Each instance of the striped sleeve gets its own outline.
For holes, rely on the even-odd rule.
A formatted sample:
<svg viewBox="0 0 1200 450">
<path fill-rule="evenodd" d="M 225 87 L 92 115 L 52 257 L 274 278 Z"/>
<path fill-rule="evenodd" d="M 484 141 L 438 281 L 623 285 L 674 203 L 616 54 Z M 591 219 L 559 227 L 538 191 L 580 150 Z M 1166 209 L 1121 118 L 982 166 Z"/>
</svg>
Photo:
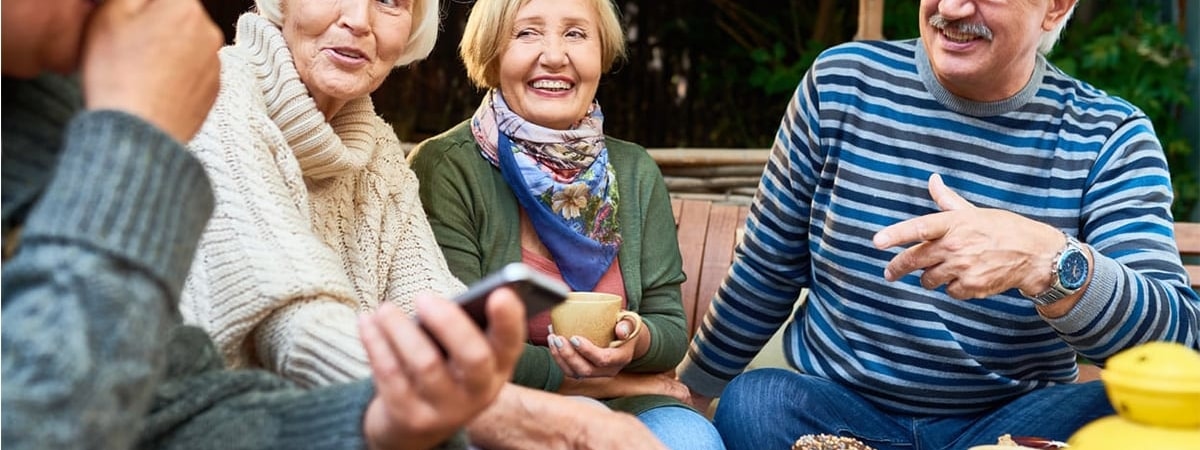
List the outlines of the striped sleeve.
<svg viewBox="0 0 1200 450">
<path fill-rule="evenodd" d="M 1063 338 L 1089 359 L 1102 362 L 1115 353 L 1138 343 L 1153 341 L 1179 342 L 1194 348 L 1200 348 L 1200 300 L 1190 287 L 1175 245 L 1170 209 L 1173 198 L 1169 174 L 1160 144 L 1147 117 L 1137 111 L 1120 124 L 1104 145 L 1088 180 L 1083 200 L 1080 239 L 1093 247 L 1096 264 L 1092 282 L 1076 310 L 1062 318 L 1048 321 L 1062 333 Z"/>
<path fill-rule="evenodd" d="M 999 102 L 980 103 L 958 98 L 939 85 L 917 40 L 849 43 L 829 49 L 819 57 L 798 88 L 783 119 L 747 223 L 745 238 L 686 358 L 679 377 L 696 392 L 714 396 L 747 365 L 773 333 L 787 322 L 784 345 L 790 364 L 798 370 L 845 384 L 886 409 L 914 414 L 955 414 L 992 408 L 1034 389 L 1075 379 L 1077 352 L 1101 362 L 1116 352 L 1142 342 L 1170 340 L 1197 348 L 1200 301 L 1187 282 L 1172 235 L 1171 187 L 1163 151 L 1146 116 L 1130 104 L 1072 78 L 1040 59 L 1029 84 L 1015 95 Z M 976 206 L 1006 210 L 1059 229 L 1091 246 L 1095 259 L 1094 278 L 1080 303 L 1064 318 L 1046 319 L 1015 289 L 980 300 L 957 301 L 940 289 L 930 292 L 919 285 L 919 272 L 890 283 L 881 278 L 887 264 L 901 249 L 875 249 L 871 237 L 885 226 L 939 211 L 928 192 L 927 179 L 938 172 L 950 187 Z M 792 314 L 802 288 L 810 289 L 806 302 Z"/>
</svg>

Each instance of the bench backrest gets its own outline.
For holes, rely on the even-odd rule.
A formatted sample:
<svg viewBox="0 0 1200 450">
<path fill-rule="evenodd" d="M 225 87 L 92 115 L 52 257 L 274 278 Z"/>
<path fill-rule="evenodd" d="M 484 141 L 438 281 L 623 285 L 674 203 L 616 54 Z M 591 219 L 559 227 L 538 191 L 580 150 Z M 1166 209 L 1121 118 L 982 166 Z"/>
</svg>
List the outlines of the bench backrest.
<svg viewBox="0 0 1200 450">
<path fill-rule="evenodd" d="M 681 288 L 689 335 L 693 335 L 708 308 L 711 301 L 732 263 L 734 249 L 749 211 L 749 206 L 714 203 L 707 200 L 684 199 L 674 198 L 672 202 L 684 272 L 687 277 Z"/>
<path fill-rule="evenodd" d="M 1191 285 L 1193 289 L 1200 289 L 1200 261 L 1196 260 L 1200 258 L 1200 223 L 1177 222 L 1175 225 L 1175 236 L 1178 248 L 1181 255 L 1184 259 L 1184 264 L 1189 276 Z"/>
</svg>

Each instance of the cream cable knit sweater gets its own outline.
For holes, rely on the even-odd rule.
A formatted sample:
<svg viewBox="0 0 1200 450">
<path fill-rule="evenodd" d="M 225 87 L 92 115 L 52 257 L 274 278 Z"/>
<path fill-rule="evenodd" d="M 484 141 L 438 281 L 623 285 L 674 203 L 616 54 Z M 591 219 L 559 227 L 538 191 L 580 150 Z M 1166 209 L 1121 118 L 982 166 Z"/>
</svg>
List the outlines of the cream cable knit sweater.
<svg viewBox="0 0 1200 450">
<path fill-rule="evenodd" d="M 206 122 L 189 147 L 204 164 L 215 191 L 216 210 L 206 229 L 184 291 L 181 309 L 186 321 L 201 326 L 213 336 L 231 367 L 262 366 L 309 387 L 363 377 L 369 374 L 365 352 L 358 339 L 357 315 L 389 300 L 412 313 L 411 298 L 422 290 L 451 295 L 464 289 L 448 269 L 419 202 L 417 184 L 391 127 L 376 115 L 369 96 L 351 101 L 327 123 L 299 78 L 281 32 L 266 19 L 251 13 L 239 18 L 235 44 L 221 50 L 221 92 Z"/>
</svg>

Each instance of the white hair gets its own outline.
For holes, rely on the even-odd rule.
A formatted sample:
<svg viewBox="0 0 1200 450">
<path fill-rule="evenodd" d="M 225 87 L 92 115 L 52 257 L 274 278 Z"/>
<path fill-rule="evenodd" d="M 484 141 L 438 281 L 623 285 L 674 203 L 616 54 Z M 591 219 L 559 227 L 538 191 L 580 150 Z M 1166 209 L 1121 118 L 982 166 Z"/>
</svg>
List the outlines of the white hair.
<svg viewBox="0 0 1200 450">
<path fill-rule="evenodd" d="M 431 52 L 436 41 L 439 25 L 439 19 L 438 0 L 413 0 L 412 22 L 410 36 L 403 52 L 395 64 L 398 67 L 426 58 Z M 277 26 L 282 26 L 284 13 L 283 12 L 282 3 L 288 0 L 255 0 L 257 14 L 266 18 Z"/>
<path fill-rule="evenodd" d="M 1038 52 L 1043 55 L 1049 54 L 1056 44 L 1060 37 L 1067 23 L 1071 18 L 1078 3 L 1075 3 L 1053 30 L 1045 33 L 1042 36 L 1038 46 Z"/>
</svg>

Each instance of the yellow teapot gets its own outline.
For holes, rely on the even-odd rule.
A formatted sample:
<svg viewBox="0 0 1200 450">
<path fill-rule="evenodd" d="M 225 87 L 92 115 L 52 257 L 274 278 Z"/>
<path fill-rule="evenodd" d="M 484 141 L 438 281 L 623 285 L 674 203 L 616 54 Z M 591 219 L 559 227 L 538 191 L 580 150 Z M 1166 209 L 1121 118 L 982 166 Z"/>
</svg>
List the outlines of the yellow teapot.
<svg viewBox="0 0 1200 450">
<path fill-rule="evenodd" d="M 1101 376 L 1109 399 L 1118 415 L 1105 417 L 1090 423 L 1079 430 L 1068 441 L 1071 450 L 1128 450 L 1132 449 L 1175 450 L 1200 450 L 1200 353 L 1176 343 L 1154 342 L 1128 349 L 1110 358 Z"/>
</svg>

